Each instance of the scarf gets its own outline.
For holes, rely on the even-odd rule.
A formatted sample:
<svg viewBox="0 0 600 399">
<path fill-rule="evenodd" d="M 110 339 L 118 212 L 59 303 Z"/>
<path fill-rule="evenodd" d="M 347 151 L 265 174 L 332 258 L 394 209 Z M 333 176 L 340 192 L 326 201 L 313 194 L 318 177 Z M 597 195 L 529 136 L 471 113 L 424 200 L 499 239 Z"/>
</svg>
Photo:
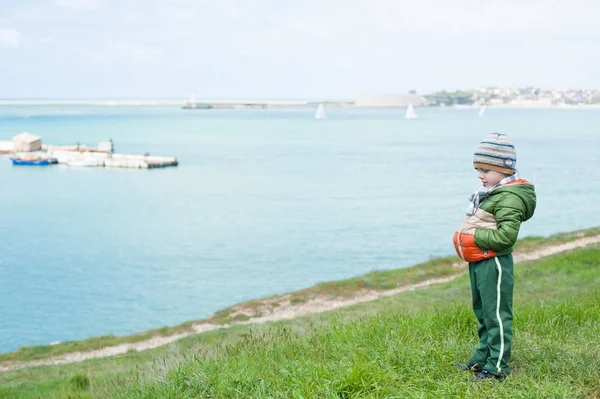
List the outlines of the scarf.
<svg viewBox="0 0 600 399">
<path fill-rule="evenodd" d="M 470 202 L 465 213 L 468 216 L 473 216 L 479 207 L 482 202 L 490 195 L 492 191 L 502 186 L 515 181 L 519 179 L 518 174 L 516 172 L 512 175 L 508 176 L 503 179 L 497 184 L 490 188 L 486 188 L 485 186 L 481 186 L 477 191 L 469 196 L 469 200 Z"/>
</svg>

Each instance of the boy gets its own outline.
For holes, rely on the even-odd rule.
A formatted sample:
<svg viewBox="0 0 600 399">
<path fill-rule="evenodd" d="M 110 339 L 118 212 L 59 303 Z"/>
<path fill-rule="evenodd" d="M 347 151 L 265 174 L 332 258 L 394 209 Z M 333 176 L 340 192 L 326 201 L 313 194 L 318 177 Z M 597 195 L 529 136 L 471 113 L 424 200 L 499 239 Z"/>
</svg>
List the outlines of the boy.
<svg viewBox="0 0 600 399">
<path fill-rule="evenodd" d="M 533 185 L 527 181 L 519 178 L 516 169 L 516 152 L 507 135 L 493 132 L 485 138 L 476 149 L 473 164 L 483 185 L 477 192 L 471 195 L 465 218 L 454 235 L 453 242 L 458 255 L 469 264 L 473 309 L 479 323 L 478 331 L 479 343 L 470 360 L 464 364 L 456 364 L 460 370 L 470 370 L 476 373 L 475 381 L 488 380 L 502 381 L 510 372 L 508 362 L 511 355 L 513 310 L 513 259 L 511 254 L 516 241 L 521 223 L 532 217 L 536 206 L 536 197 Z"/>
</svg>

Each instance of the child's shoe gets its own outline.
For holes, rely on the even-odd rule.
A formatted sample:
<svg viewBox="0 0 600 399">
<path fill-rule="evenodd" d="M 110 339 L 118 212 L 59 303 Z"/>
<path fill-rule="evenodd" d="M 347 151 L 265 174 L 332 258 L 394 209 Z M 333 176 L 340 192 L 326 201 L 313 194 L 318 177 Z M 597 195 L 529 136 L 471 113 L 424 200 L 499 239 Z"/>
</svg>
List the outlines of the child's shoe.
<svg viewBox="0 0 600 399">
<path fill-rule="evenodd" d="M 483 370 L 475 376 L 472 380 L 474 382 L 485 381 L 487 380 L 501 382 L 505 379 L 504 376 L 500 375 L 496 375 L 491 373 L 487 370 Z"/>
<path fill-rule="evenodd" d="M 464 363 L 458 363 L 455 365 L 459 370 L 464 371 L 471 371 L 477 373 L 481 373 L 479 372 L 483 371 L 482 367 L 478 364 L 470 360 L 468 362 Z"/>
</svg>

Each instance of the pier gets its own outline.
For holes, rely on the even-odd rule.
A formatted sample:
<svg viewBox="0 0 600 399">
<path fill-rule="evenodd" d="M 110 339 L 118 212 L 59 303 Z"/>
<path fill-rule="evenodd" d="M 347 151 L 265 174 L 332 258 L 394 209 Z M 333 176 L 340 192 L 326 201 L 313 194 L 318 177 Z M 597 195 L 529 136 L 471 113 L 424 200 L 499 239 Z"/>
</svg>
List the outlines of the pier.
<svg viewBox="0 0 600 399">
<path fill-rule="evenodd" d="M 307 101 L 269 101 L 265 102 L 257 101 L 240 102 L 234 101 L 197 101 L 187 101 L 182 107 L 182 109 L 197 110 L 220 109 L 268 109 L 315 108 L 321 103 L 328 107 L 345 108 L 353 107 L 355 106 L 353 101 L 323 101 L 319 102 Z"/>
<path fill-rule="evenodd" d="M 84 151 L 63 151 L 49 151 L 48 154 L 57 160 L 59 164 L 65 164 L 69 166 L 108 167 L 133 168 L 138 169 L 147 169 L 173 166 L 177 166 L 178 162 L 177 158 L 173 157 L 146 155 L 138 155 L 98 152 Z"/>
<path fill-rule="evenodd" d="M 37 155 L 42 158 L 54 159 L 53 163 L 63 164 L 74 167 L 106 167 L 148 169 L 175 166 L 179 165 L 177 158 L 173 157 L 151 155 L 147 153 L 140 155 L 113 153 L 113 144 L 112 140 L 98 142 L 97 147 L 90 147 L 86 145 L 47 145 L 41 143 L 41 137 L 25 132 L 13 137 L 13 141 L 0 141 L 0 154 L 26 154 Z"/>
</svg>

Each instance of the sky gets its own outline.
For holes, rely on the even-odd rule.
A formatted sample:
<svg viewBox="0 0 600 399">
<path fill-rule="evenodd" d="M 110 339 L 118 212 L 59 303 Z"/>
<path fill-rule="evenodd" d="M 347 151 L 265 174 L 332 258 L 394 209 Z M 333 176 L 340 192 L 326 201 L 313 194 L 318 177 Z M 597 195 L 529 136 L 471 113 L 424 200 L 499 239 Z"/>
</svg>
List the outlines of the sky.
<svg viewBox="0 0 600 399">
<path fill-rule="evenodd" d="M 198 99 L 276 99 L 351 99 L 362 93 L 399 93 L 414 89 L 420 93 L 488 86 L 533 86 L 538 87 L 600 89 L 600 22 L 600 0 L 512 0 L 492 1 L 468 0 L 148 0 L 0 0 L 0 98 L 188 98 L 193 92 Z"/>
</svg>

